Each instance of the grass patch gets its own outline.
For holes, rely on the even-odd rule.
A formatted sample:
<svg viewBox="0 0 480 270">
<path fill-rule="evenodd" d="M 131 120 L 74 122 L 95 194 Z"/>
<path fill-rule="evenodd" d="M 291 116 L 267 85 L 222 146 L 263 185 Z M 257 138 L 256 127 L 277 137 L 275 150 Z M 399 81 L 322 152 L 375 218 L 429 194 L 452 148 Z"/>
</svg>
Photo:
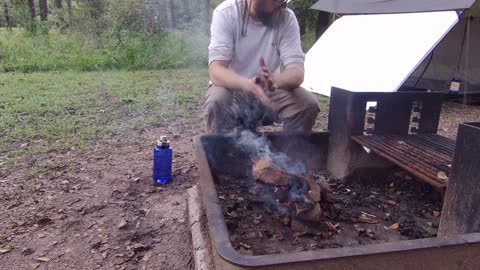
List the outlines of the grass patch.
<svg viewBox="0 0 480 270">
<path fill-rule="evenodd" d="M 142 129 L 167 125 L 174 120 L 179 123 L 178 116 L 182 116 L 181 121 L 201 124 L 199 114 L 208 80 L 207 69 L 181 69 L 164 71 L 120 71 L 98 72 L 50 72 L 26 74 L 16 73 L 4 73 L 0 75 L 0 157 L 5 156 L 7 170 L 13 170 L 27 157 L 52 152 L 65 152 L 73 149 L 82 151 L 89 143 L 97 141 L 108 142 L 111 137 L 133 129 Z M 34 161 L 28 173 L 32 178 L 36 171 Z"/>
<path fill-rule="evenodd" d="M 21 28 L 15 28 L 12 32 L 0 27 L 0 71 L 12 72 L 57 71 L 73 70 L 78 71 L 88 71 L 118 69 L 136 70 L 147 69 L 159 69 L 182 68 L 193 66 L 206 67 L 207 61 L 208 36 L 204 33 L 184 30 L 171 33 L 163 32 L 152 34 L 140 34 L 128 36 L 120 43 L 115 37 L 106 34 L 95 40 L 88 36 L 79 32 L 69 32 L 61 33 L 56 30 L 52 30 L 47 33 L 35 35 Z"/>
</svg>

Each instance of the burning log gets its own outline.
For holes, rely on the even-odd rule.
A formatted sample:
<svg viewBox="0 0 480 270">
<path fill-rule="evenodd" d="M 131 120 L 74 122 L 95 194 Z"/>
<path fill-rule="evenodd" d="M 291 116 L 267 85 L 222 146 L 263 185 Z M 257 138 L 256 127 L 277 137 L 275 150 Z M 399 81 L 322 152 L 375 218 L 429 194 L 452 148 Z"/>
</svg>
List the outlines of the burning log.
<svg viewBox="0 0 480 270">
<path fill-rule="evenodd" d="M 316 182 L 312 174 L 305 178 L 285 171 L 278 166 L 268 157 L 264 156 L 257 161 L 253 166 L 253 175 L 256 180 L 264 184 L 278 186 L 289 187 L 291 192 L 295 193 L 294 196 L 289 196 L 287 204 L 291 206 L 294 217 L 305 221 L 318 222 L 322 222 L 322 210 L 320 204 L 321 200 L 332 203 L 334 202 L 334 197 L 328 183 L 324 182 L 320 184 Z M 305 187 L 305 189 L 299 188 L 297 187 Z M 291 190 L 295 187 L 295 191 Z"/>
<path fill-rule="evenodd" d="M 273 162 L 269 157 L 264 156 L 258 160 L 253 166 L 253 175 L 256 180 L 265 184 L 283 186 L 290 186 L 299 181 L 302 182 L 302 177 L 289 173 L 283 170 L 275 164 Z"/>
</svg>

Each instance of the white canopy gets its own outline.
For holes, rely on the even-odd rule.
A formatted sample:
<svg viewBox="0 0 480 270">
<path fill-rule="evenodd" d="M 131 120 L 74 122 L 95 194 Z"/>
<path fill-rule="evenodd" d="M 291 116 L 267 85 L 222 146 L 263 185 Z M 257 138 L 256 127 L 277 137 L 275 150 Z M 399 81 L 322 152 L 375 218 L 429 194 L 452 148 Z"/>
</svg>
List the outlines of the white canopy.
<svg viewBox="0 0 480 270">
<path fill-rule="evenodd" d="M 440 12 L 392 14 L 344 16 L 336 21 L 322 36 L 306 55 L 305 68 L 305 79 L 302 86 L 310 91 L 329 96 L 332 85 L 338 87 L 353 91 L 372 91 L 383 92 L 396 91 L 407 79 L 459 20 L 457 13 L 453 11 L 442 11 Z M 371 1 L 357 1 L 351 0 L 347 2 L 373 2 Z M 397 1 L 372 1 L 376 2 L 399 2 Z"/>
<path fill-rule="evenodd" d="M 320 0 L 311 7 L 313 9 L 323 10 L 331 13 L 352 14 L 376 14 L 399 13 L 424 12 L 435 11 L 441 11 L 461 9 L 468 9 L 476 0 Z"/>
</svg>

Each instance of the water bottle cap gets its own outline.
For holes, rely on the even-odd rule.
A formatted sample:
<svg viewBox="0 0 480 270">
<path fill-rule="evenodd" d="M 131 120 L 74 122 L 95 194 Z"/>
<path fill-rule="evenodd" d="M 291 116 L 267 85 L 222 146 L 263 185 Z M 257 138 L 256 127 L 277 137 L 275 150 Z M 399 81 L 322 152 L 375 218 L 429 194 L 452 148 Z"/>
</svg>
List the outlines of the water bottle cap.
<svg viewBox="0 0 480 270">
<path fill-rule="evenodd" d="M 157 140 L 157 146 L 160 147 L 169 147 L 170 145 L 170 141 L 169 141 L 167 136 L 160 136 L 159 140 Z"/>
</svg>

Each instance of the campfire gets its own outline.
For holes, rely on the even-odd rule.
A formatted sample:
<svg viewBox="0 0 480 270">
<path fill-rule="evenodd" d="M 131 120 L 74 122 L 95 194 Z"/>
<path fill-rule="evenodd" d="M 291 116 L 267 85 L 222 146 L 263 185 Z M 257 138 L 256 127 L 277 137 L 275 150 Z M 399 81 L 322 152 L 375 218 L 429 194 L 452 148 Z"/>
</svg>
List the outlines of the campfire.
<svg viewBox="0 0 480 270">
<path fill-rule="evenodd" d="M 325 181 L 316 181 L 311 171 L 306 177 L 299 176 L 286 171 L 277 164 L 267 155 L 263 155 L 253 164 L 252 172 L 254 179 L 263 185 L 267 185 L 267 188 L 261 188 L 262 192 L 269 191 L 271 196 L 263 194 L 262 198 L 267 203 L 274 208 L 269 210 L 276 210 L 286 214 L 290 213 L 292 217 L 303 221 L 316 222 L 320 222 L 323 220 L 321 204 L 334 202 L 334 195 L 329 186 Z"/>
</svg>

